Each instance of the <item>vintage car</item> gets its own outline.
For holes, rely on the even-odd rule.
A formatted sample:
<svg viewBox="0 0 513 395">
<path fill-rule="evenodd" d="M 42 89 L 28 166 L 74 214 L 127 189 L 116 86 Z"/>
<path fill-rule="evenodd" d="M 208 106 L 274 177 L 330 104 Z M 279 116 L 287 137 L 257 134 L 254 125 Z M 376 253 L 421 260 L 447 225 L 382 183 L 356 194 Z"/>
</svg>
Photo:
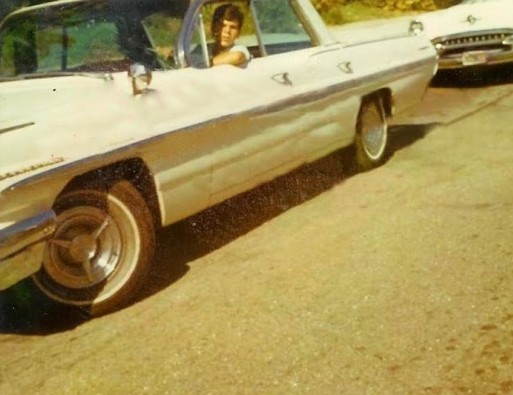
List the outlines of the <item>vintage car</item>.
<svg viewBox="0 0 513 395">
<path fill-rule="evenodd" d="M 418 16 L 412 26 L 427 35 L 431 40 L 439 55 L 439 71 L 455 69 L 475 68 L 492 65 L 511 64 L 513 60 L 513 13 L 511 9 L 511 0 L 466 0 L 457 5 L 441 10 L 423 14 Z"/>
<path fill-rule="evenodd" d="M 355 147 L 356 162 L 364 170 L 382 163 L 387 145 L 388 125 L 394 114 L 419 102 L 436 69 L 436 52 L 427 38 L 405 33 L 392 38 L 345 46 L 333 39 L 309 0 L 233 0 L 246 15 L 240 37 L 253 56 L 245 67 L 226 65 L 211 67 L 211 19 L 218 0 L 63 0 L 16 10 L 0 23 L 0 289 L 6 289 L 28 276 L 48 297 L 66 304 L 80 306 L 93 314 L 104 314 L 126 305 L 135 295 L 150 271 L 156 243 L 156 229 L 176 222 L 347 145 Z"/>
</svg>

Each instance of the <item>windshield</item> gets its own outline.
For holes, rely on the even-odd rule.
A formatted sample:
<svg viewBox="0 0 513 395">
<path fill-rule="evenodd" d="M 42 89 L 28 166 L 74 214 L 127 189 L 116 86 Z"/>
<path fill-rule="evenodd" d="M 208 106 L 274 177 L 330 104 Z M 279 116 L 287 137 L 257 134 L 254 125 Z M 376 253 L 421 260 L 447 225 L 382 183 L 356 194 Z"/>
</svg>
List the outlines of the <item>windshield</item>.
<svg viewBox="0 0 513 395">
<path fill-rule="evenodd" d="M 138 7 L 125 4 L 120 6 L 114 1 L 81 2 L 37 9 L 29 13 L 21 13 L 7 20 L 0 34 L 0 78 L 11 78 L 19 75 L 72 72 L 108 72 L 127 71 L 131 63 L 141 63 L 155 69 L 171 67 L 173 60 L 172 54 L 175 40 L 179 32 L 185 11 L 182 3 L 161 0 L 152 2 L 150 6 Z"/>
</svg>

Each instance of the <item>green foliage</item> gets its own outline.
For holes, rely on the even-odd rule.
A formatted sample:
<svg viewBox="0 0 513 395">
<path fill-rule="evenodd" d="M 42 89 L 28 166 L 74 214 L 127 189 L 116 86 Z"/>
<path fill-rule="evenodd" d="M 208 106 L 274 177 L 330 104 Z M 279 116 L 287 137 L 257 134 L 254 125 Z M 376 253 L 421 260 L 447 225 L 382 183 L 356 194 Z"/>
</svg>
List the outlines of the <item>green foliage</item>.
<svg viewBox="0 0 513 395">
<path fill-rule="evenodd" d="M 443 3 L 456 3 L 459 1 L 451 0 L 377 0 L 313 0 L 313 3 L 320 12 L 328 12 L 334 8 L 341 7 L 347 5 L 354 5 L 355 3 L 359 3 L 365 6 L 393 10 L 434 10 L 437 6 L 436 2 Z"/>
<path fill-rule="evenodd" d="M 312 2 L 323 18 L 328 24 L 340 24 L 370 19 L 393 17 L 409 13 L 424 12 L 447 7 L 460 3 L 462 0 L 312 0 Z"/>
<path fill-rule="evenodd" d="M 461 0 L 434 0 L 434 2 L 437 8 L 445 8 L 456 5 L 457 4 L 461 2 Z"/>
</svg>

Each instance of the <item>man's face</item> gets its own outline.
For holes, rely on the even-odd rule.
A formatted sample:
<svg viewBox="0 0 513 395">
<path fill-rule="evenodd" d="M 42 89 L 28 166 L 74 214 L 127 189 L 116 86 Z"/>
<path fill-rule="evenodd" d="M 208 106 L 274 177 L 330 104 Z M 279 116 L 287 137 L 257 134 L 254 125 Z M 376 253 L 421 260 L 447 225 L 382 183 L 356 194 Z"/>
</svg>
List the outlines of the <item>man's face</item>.
<svg viewBox="0 0 513 395">
<path fill-rule="evenodd" d="M 218 45 L 222 48 L 229 48 L 233 46 L 236 39 L 239 35 L 240 31 L 240 26 L 238 21 L 233 21 L 224 19 L 223 21 L 219 23 L 219 27 L 217 33 L 217 41 Z"/>
</svg>

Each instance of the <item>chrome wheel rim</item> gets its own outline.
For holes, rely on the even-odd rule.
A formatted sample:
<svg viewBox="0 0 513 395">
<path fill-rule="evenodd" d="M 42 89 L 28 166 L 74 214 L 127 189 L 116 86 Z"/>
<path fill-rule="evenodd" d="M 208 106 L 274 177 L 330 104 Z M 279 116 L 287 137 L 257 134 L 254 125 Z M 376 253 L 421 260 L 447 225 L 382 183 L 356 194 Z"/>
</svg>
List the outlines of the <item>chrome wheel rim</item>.
<svg viewBox="0 0 513 395">
<path fill-rule="evenodd" d="M 124 203 L 111 194 L 102 200 L 106 205 L 105 209 L 93 204 L 83 204 L 63 210 L 57 217 L 58 226 L 53 237 L 49 242 L 43 263 L 43 270 L 34 276 L 34 281 L 43 292 L 52 299 L 68 304 L 85 305 L 106 300 L 123 287 L 136 269 L 140 253 L 141 236 L 138 231 L 136 219 Z M 93 201 L 101 195 L 96 192 L 87 192 Z"/>
<path fill-rule="evenodd" d="M 45 270 L 52 280 L 63 286 L 75 289 L 86 288 L 97 284 L 109 277 L 115 269 L 120 256 L 122 239 L 119 227 L 111 218 L 98 208 L 85 206 L 68 210 L 58 216 L 57 220 L 59 224 L 54 236 L 49 242 L 48 255 L 43 264 Z"/>
<path fill-rule="evenodd" d="M 361 130 L 363 146 L 366 153 L 371 160 L 379 160 L 383 154 L 386 145 L 387 135 L 387 127 L 384 120 L 384 116 L 374 104 L 369 110 L 364 119 Z"/>
</svg>

